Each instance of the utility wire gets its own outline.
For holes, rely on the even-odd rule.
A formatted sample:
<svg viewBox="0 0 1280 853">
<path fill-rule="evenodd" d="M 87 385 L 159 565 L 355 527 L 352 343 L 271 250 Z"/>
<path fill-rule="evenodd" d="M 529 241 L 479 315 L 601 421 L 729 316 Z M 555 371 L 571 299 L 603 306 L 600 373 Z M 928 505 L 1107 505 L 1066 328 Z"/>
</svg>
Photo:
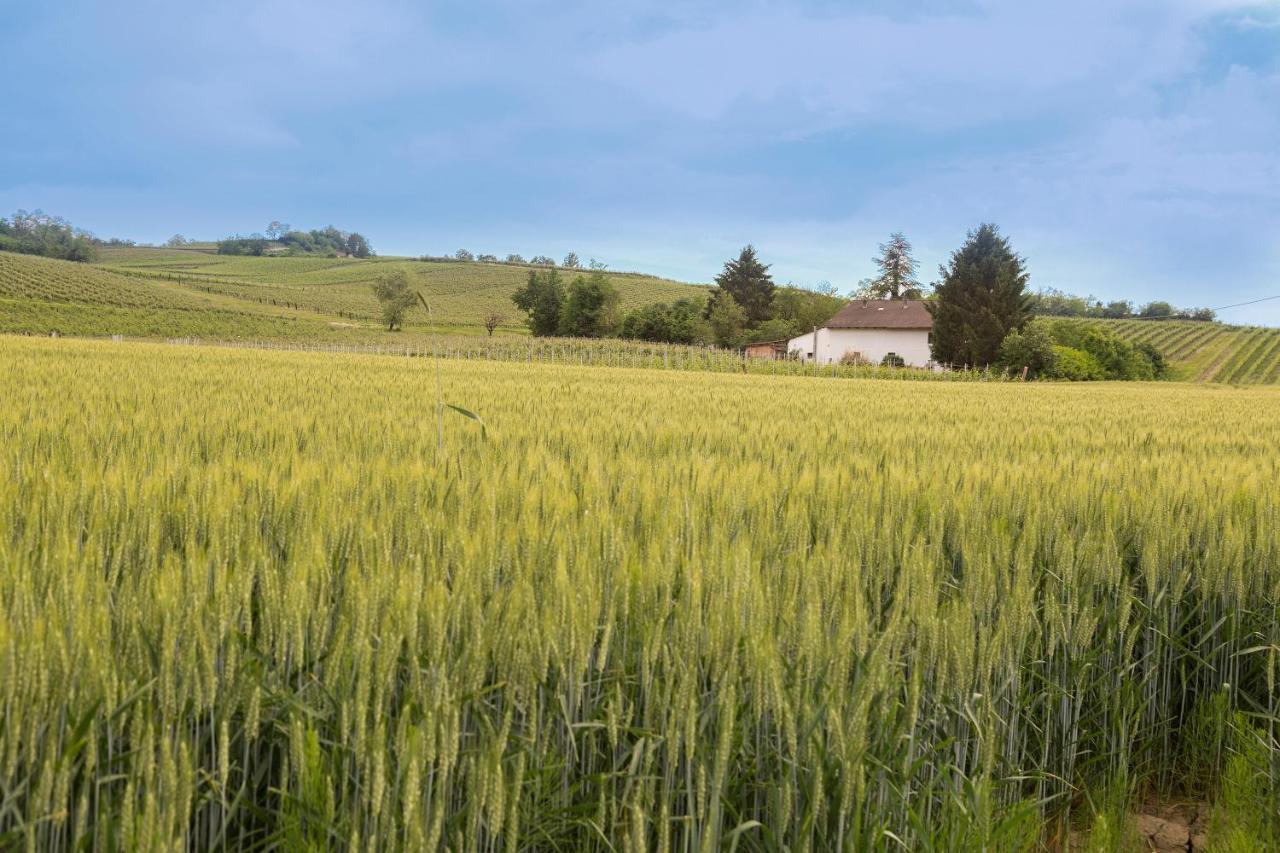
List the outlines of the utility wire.
<svg viewBox="0 0 1280 853">
<path fill-rule="evenodd" d="M 1274 295 L 1253 300 L 1209 309 L 1214 312 L 1256 304 L 1276 299 L 1280 299 L 1280 295 Z M 1187 319 L 1188 315 L 1183 313 L 1167 316 L 1146 317 L 1140 316 L 1124 318 L 1131 320 L 1144 320 L 1153 321 L 1168 320 Z"/>
</svg>

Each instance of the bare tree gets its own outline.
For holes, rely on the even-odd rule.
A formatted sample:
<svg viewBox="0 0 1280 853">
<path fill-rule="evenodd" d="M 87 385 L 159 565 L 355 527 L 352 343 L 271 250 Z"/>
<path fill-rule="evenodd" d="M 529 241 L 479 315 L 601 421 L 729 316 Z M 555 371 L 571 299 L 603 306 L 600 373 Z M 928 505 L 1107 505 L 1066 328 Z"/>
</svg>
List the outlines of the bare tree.
<svg viewBox="0 0 1280 853">
<path fill-rule="evenodd" d="M 492 336 L 497 327 L 505 321 L 504 315 L 495 312 L 487 314 L 484 319 L 484 325 L 489 335 Z"/>
<path fill-rule="evenodd" d="M 290 231 L 291 226 L 278 220 L 274 220 L 266 227 L 265 236 L 269 239 L 274 240 L 278 240 Z"/>
</svg>

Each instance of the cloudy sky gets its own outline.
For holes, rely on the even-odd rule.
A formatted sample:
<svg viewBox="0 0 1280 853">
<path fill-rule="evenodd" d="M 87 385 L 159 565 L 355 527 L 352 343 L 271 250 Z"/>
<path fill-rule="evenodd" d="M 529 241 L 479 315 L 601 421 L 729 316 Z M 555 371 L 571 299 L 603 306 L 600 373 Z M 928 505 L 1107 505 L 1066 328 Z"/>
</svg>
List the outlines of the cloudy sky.
<svg viewBox="0 0 1280 853">
<path fill-rule="evenodd" d="M 1181 306 L 1217 306 L 1280 294 L 1280 0 L 1244 4 L 1219 0 L 873 0 L 869 2 L 678 0 L 559 0 L 335 3 L 328 0 L 227 0 L 223 2 L 0 2 L 0 71 L 8 84 L 0 117 L 0 209 L 43 208 L 102 235 L 158 242 L 176 231 L 199 239 L 262 229 L 273 218 L 304 227 L 335 226 L 364 231 L 382 254 L 478 252 L 595 256 L 612 266 L 707 282 L 742 244 L 754 242 L 781 282 L 849 288 L 872 271 L 870 258 L 889 231 L 902 230 L 915 242 L 926 282 L 974 224 L 994 220 L 1028 259 L 1033 284 L 1108 298 L 1167 299 Z M 1229 320 L 1280 325 L 1280 299 L 1222 313 Z"/>
</svg>

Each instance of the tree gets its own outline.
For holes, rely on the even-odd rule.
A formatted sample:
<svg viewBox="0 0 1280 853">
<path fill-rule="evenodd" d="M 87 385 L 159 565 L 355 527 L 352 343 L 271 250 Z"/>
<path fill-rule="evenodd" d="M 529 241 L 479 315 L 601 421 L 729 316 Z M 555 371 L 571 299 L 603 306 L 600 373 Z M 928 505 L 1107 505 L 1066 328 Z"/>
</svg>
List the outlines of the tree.
<svg viewBox="0 0 1280 853">
<path fill-rule="evenodd" d="M 1107 303 L 1101 310 L 1101 314 L 1104 318 L 1117 319 L 1122 319 L 1133 315 L 1133 307 L 1132 303 L 1126 300 L 1116 300 Z"/>
<path fill-rule="evenodd" d="M 912 245 L 900 231 L 891 234 L 888 242 L 879 244 L 880 255 L 873 260 L 880 269 L 879 275 L 865 284 L 871 298 L 884 299 L 920 299 L 923 293 L 922 284 L 915 278 L 919 263 L 912 257 Z"/>
<path fill-rule="evenodd" d="M 703 343 L 710 339 L 709 329 L 702 317 L 702 306 L 692 300 L 681 299 L 671 304 L 661 303 L 645 306 L 628 313 L 621 326 L 620 333 L 625 338 L 658 342 L 688 344 Z"/>
<path fill-rule="evenodd" d="M 537 266 L 554 267 L 555 263 L 553 259 L 544 255 L 535 255 L 530 261 L 530 263 Z"/>
<path fill-rule="evenodd" d="M 173 248 L 186 246 L 188 242 L 184 236 L 180 234 L 175 234 L 168 239 L 165 245 Z"/>
<path fill-rule="evenodd" d="M 496 328 L 505 321 L 504 315 L 494 312 L 486 315 L 484 319 L 484 325 L 490 337 L 492 336 Z"/>
<path fill-rule="evenodd" d="M 530 270 L 524 287 L 512 294 L 512 302 L 529 316 L 527 320 L 531 333 L 535 336 L 551 336 L 557 334 L 560 324 L 560 317 L 564 299 L 564 290 L 557 271 L 553 268 L 544 272 Z"/>
<path fill-rule="evenodd" d="M 454 257 L 457 261 L 470 262 L 474 260 L 474 255 L 469 251 L 465 249 L 460 249 L 455 252 Z"/>
<path fill-rule="evenodd" d="M 1156 300 L 1144 305 L 1141 309 L 1140 316 L 1146 318 L 1166 318 L 1173 317 L 1176 312 L 1172 305 L 1165 301 L 1160 301 Z"/>
<path fill-rule="evenodd" d="M 772 317 L 772 305 L 776 288 L 769 273 L 769 266 L 761 263 L 752 244 L 741 249 L 739 257 L 725 263 L 722 273 L 715 278 L 719 291 L 729 294 L 742 309 L 748 323 L 759 323 Z"/>
<path fill-rule="evenodd" d="M 737 346 L 740 342 L 747 322 L 747 315 L 741 305 L 725 290 L 715 290 L 708 302 L 705 316 L 711 331 L 712 339 L 718 346 L 727 347 Z"/>
<path fill-rule="evenodd" d="M 238 235 L 226 238 L 217 243 L 217 253 L 224 255 L 236 255 L 263 256 L 269 243 L 263 235 L 254 233 L 248 237 Z"/>
<path fill-rule="evenodd" d="M 66 260 L 83 262 L 93 260 L 98 254 L 97 242 L 90 233 L 73 227 L 68 221 L 60 217 L 48 215 L 39 210 L 30 212 L 20 209 L 9 219 L 0 218 L 0 250 L 39 255 Z"/>
<path fill-rule="evenodd" d="M 380 305 L 383 322 L 387 324 L 389 332 L 400 326 L 407 310 L 415 303 L 417 296 L 410 288 L 410 277 L 404 269 L 395 269 L 381 276 L 371 283 L 371 288 Z"/>
<path fill-rule="evenodd" d="M 1039 322 L 1032 322 L 1027 325 L 1023 331 L 1015 330 L 1010 331 L 1001 344 L 999 355 L 1000 364 L 1007 368 L 1019 372 L 1026 369 L 1029 378 L 1035 378 L 1052 371 L 1056 360 L 1053 340 L 1047 330 Z"/>
<path fill-rule="evenodd" d="M 581 267 L 579 259 L 575 252 L 570 251 L 565 257 L 563 261 L 562 266 L 569 269 L 578 269 Z"/>
<path fill-rule="evenodd" d="M 347 253 L 351 256 L 358 258 L 368 258 L 373 253 L 367 239 L 362 235 L 356 232 L 352 232 L 346 236 L 345 243 Z"/>
<path fill-rule="evenodd" d="M 265 230 L 265 236 L 269 239 L 274 240 L 278 240 L 291 231 L 291 225 L 274 219 Z"/>
<path fill-rule="evenodd" d="M 602 271 L 607 269 L 607 265 L 593 257 L 589 260 L 588 265 L 589 269 L 596 271 Z"/>
<path fill-rule="evenodd" d="M 983 224 L 968 234 L 965 244 L 953 253 L 948 266 L 940 268 L 942 279 L 935 292 L 935 299 L 929 304 L 934 317 L 932 348 L 934 359 L 940 363 L 961 364 L 980 366 L 996 362 L 1001 344 L 1010 331 L 1023 329 L 1030 317 L 1030 298 L 1026 291 L 1029 276 L 1025 270 L 1023 258 L 1014 253 L 1009 242 L 993 224 Z"/>
<path fill-rule="evenodd" d="M 498 259 L 494 254 L 477 254 L 476 261 L 484 263 L 497 263 Z"/>
<path fill-rule="evenodd" d="M 816 326 L 822 326 L 846 305 L 846 300 L 834 295 L 830 295 L 794 287 L 784 286 L 776 289 L 772 305 L 773 320 L 786 320 L 789 325 L 789 332 L 786 336 L 790 337 L 807 332 Z M 763 329 L 766 324 L 760 324 Z"/>
<path fill-rule="evenodd" d="M 618 293 L 603 273 L 597 270 L 589 276 L 577 276 L 571 284 L 561 312 L 559 331 L 561 335 L 577 337 L 603 337 L 612 333 L 617 326 L 617 313 Z"/>
<path fill-rule="evenodd" d="M 510 253 L 505 257 L 505 262 L 511 264 L 524 264 L 525 262 L 524 258 L 519 253 Z"/>
</svg>

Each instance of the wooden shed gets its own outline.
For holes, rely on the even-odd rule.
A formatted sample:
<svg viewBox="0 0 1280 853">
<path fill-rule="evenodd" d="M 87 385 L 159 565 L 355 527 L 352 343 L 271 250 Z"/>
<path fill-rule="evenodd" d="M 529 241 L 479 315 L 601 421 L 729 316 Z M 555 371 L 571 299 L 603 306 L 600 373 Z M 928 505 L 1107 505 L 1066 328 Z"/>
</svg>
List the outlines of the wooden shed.
<svg viewBox="0 0 1280 853">
<path fill-rule="evenodd" d="M 745 357 L 769 360 L 781 360 L 787 357 L 788 340 L 774 340 L 747 344 L 744 348 Z"/>
</svg>

